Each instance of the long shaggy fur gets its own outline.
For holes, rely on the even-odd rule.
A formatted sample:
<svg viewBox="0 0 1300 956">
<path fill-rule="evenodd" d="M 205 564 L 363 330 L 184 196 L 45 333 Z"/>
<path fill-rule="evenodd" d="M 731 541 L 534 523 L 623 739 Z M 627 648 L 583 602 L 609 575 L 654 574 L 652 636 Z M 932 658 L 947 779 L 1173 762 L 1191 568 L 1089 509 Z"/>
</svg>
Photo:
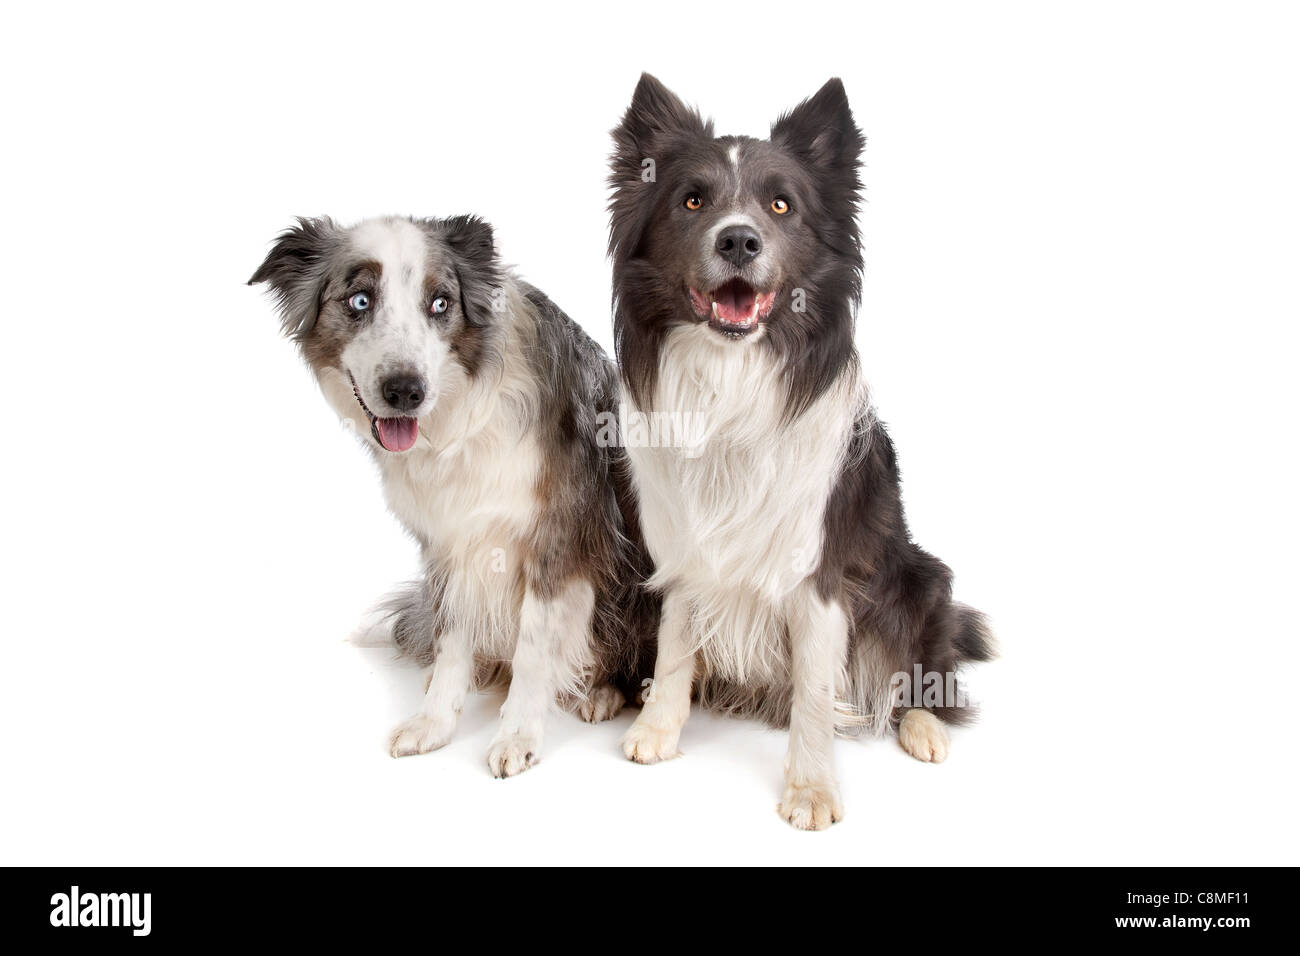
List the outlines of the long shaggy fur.
<svg viewBox="0 0 1300 956">
<path fill-rule="evenodd" d="M 510 683 L 501 738 L 488 761 L 499 776 L 515 773 L 535 760 L 544 698 L 588 703 L 587 712 L 610 711 L 591 702 L 608 699 L 613 683 L 630 695 L 639 688 L 639 655 L 654 629 L 655 602 L 637 587 L 649 570 L 640 546 L 622 449 L 598 441 L 598 416 L 616 411 L 617 379 L 613 364 L 547 296 L 498 263 L 490 226 L 475 217 L 424 220 L 393 217 L 343 228 L 328 219 L 303 220 L 281 235 L 251 281 L 270 284 L 286 331 L 294 338 L 331 404 L 355 429 L 379 467 L 389 507 L 420 545 L 423 575 L 390 598 L 387 609 L 397 650 L 433 672 L 425 709 L 394 735 L 394 756 L 442 746 L 470 680 Z"/>
<path fill-rule="evenodd" d="M 863 273 L 857 217 L 862 139 L 838 79 L 773 123 L 769 141 L 714 135 L 713 127 L 652 77 L 644 76 L 613 138 L 610 251 L 614 264 L 614 334 L 625 393 L 639 411 L 688 409 L 702 415 L 706 440 L 694 458 L 674 449 L 630 450 L 645 536 L 656 566 L 652 586 L 688 596 L 693 644 L 699 661 L 694 693 L 702 705 L 787 725 L 794 696 L 790 618 L 802 593 L 844 609 L 848 633 L 835 678 L 840 730 L 879 733 L 901 716 L 893 675 L 915 668 L 944 673 L 993 655 L 988 625 L 980 612 L 952 602 L 950 569 L 911 540 L 904 517 L 894 447 L 868 400 L 852 339 Z M 753 223 L 763 239 L 763 255 L 733 273 L 777 292 L 775 307 L 751 341 L 727 341 L 692 311 L 690 293 L 703 276 L 717 273 L 710 228 L 738 219 Z M 775 195 L 791 198 L 796 214 L 775 219 L 766 207 Z M 938 705 L 933 711 L 946 722 L 969 718 L 968 709 Z M 682 212 L 682 196 L 702 197 L 702 212 Z M 653 160 L 654 180 L 645 178 L 646 160 Z"/>
</svg>

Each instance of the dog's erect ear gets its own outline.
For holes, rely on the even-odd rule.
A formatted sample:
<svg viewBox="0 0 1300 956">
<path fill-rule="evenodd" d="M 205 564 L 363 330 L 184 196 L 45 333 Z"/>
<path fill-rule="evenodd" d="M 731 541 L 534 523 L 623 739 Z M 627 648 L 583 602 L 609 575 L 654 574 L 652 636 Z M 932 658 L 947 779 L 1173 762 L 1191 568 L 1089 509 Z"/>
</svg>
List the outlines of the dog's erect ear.
<svg viewBox="0 0 1300 956">
<path fill-rule="evenodd" d="M 329 256 L 339 242 L 340 232 L 331 220 L 325 217 L 317 219 L 300 218 L 297 225 L 280 234 L 268 256 L 249 281 L 249 285 L 268 282 L 275 296 L 285 334 L 300 339 L 309 333 L 317 320 Z"/>
<path fill-rule="evenodd" d="M 465 215 L 434 221 L 439 233 L 453 253 L 460 290 L 461 307 L 467 323 L 476 326 L 486 326 L 491 323 L 493 311 L 502 288 L 499 263 L 496 254 L 492 227 L 479 217 Z"/>
<path fill-rule="evenodd" d="M 778 119 L 771 128 L 771 140 L 797 155 L 811 167 L 824 169 L 846 168 L 856 170 L 865 141 L 853 118 L 843 84 L 839 78 L 832 78 L 815 94 Z"/>
<path fill-rule="evenodd" d="M 697 111 L 689 107 L 677 96 L 652 75 L 643 73 L 633 94 L 632 101 L 614 135 L 619 143 L 635 144 L 647 150 L 665 136 L 678 133 L 699 134 L 705 133 L 708 125 L 702 119 Z"/>
<path fill-rule="evenodd" d="M 661 160 L 654 154 L 672 137 L 680 135 L 712 135 L 711 124 L 703 120 L 697 111 L 689 107 L 677 96 L 652 75 L 643 73 L 633 94 L 632 100 L 613 136 L 616 144 L 614 162 L 616 179 L 625 175 L 639 180 L 645 159 Z"/>
<path fill-rule="evenodd" d="M 649 198 L 655 195 L 655 190 L 642 187 L 657 181 L 657 167 L 667 159 L 678 142 L 700 136 L 713 137 L 712 122 L 705 120 L 653 76 L 643 73 L 621 122 L 612 132 L 615 146 L 611 159 L 609 183 L 613 190 L 610 207 L 611 213 L 610 254 L 616 256 L 625 255 L 633 248 L 650 212 Z"/>
</svg>

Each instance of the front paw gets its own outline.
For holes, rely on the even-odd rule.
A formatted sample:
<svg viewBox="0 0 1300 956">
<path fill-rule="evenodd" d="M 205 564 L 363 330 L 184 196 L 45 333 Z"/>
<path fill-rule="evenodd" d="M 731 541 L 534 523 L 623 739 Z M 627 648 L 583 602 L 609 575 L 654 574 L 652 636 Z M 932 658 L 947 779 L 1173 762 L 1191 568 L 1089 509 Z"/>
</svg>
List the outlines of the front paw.
<svg viewBox="0 0 1300 956">
<path fill-rule="evenodd" d="M 611 719 L 621 712 L 625 702 L 623 694 L 612 685 L 602 685 L 592 689 L 577 705 L 576 712 L 582 720 L 593 723 Z"/>
<path fill-rule="evenodd" d="M 450 740 L 455 728 L 455 721 L 433 717 L 423 714 L 417 714 L 395 728 L 390 737 L 390 756 L 397 757 L 426 753 L 444 747 Z"/>
<path fill-rule="evenodd" d="M 803 830 L 822 830 L 843 819 L 843 807 L 836 784 L 832 782 L 815 784 L 799 785 L 789 784 L 778 807 L 778 813 L 793 826 Z"/>
<path fill-rule="evenodd" d="M 622 745 L 626 758 L 641 764 L 652 764 L 677 757 L 681 754 L 678 749 L 679 731 L 667 730 L 652 725 L 638 718 L 623 738 Z"/>
<path fill-rule="evenodd" d="M 489 768 L 493 776 L 500 779 L 516 775 L 531 767 L 538 761 L 540 752 L 540 740 L 523 734 L 514 734 L 497 738 L 490 747 L 487 759 Z"/>
</svg>

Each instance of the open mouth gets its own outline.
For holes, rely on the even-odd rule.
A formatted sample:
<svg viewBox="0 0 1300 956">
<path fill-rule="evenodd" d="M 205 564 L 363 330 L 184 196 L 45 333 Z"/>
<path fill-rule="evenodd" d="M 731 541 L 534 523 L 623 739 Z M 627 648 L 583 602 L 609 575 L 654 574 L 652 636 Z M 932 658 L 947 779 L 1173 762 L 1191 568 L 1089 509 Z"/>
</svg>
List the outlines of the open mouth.
<svg viewBox="0 0 1300 956">
<path fill-rule="evenodd" d="M 373 437 L 389 452 L 405 452 L 413 446 L 418 436 L 418 420 L 411 417 L 382 418 L 375 415 L 368 407 L 362 398 L 354 377 L 348 372 L 356 399 L 370 421 Z"/>
<path fill-rule="evenodd" d="M 710 327 L 728 337 L 741 338 L 759 328 L 760 322 L 770 314 L 774 305 L 776 292 L 772 291 L 760 293 L 750 284 L 739 278 L 734 278 L 708 293 L 703 293 L 693 287 L 689 290 L 694 309 L 701 318 L 707 318 Z"/>
</svg>

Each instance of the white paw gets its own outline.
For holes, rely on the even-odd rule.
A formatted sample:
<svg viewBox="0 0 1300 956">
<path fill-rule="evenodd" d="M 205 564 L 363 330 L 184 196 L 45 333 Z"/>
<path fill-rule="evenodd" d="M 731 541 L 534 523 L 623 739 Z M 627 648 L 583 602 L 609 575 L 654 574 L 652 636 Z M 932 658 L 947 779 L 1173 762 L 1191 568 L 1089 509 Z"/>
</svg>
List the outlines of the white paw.
<svg viewBox="0 0 1300 956">
<path fill-rule="evenodd" d="M 843 818 L 844 812 L 837 786 L 832 781 L 820 784 L 788 785 L 777 812 L 794 827 L 804 830 L 824 830 Z"/>
<path fill-rule="evenodd" d="M 680 731 L 662 729 L 651 725 L 639 717 L 623 738 L 622 744 L 625 755 L 630 760 L 643 764 L 652 764 L 679 756 L 678 743 Z"/>
<path fill-rule="evenodd" d="M 930 712 L 919 709 L 912 709 L 905 712 L 898 729 L 898 739 L 903 749 L 917 759 L 926 762 L 940 763 L 945 760 L 949 752 L 949 738 L 948 733 L 942 722 Z"/>
<path fill-rule="evenodd" d="M 623 694 L 616 688 L 611 685 L 602 685 L 591 690 L 586 697 L 577 704 L 576 713 L 582 720 L 593 723 L 611 719 L 621 712 L 625 702 Z"/>
<path fill-rule="evenodd" d="M 428 716 L 424 714 L 417 714 L 396 727 L 390 736 L 390 755 L 396 757 L 426 753 L 444 747 L 452 737 L 455 727 L 455 720 Z"/>
<path fill-rule="evenodd" d="M 532 766 L 538 761 L 540 754 L 540 739 L 520 734 L 512 734 L 495 739 L 489 750 L 487 761 L 492 775 L 497 778 L 506 778 L 520 773 Z"/>
</svg>

